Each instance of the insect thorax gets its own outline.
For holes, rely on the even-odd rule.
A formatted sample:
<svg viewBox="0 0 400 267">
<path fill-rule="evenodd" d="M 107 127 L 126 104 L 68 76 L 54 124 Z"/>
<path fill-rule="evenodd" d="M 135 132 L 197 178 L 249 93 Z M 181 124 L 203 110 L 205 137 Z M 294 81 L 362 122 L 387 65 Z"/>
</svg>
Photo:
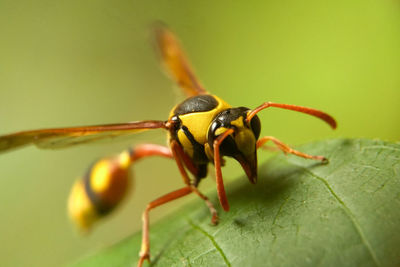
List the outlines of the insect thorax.
<svg viewBox="0 0 400 267">
<path fill-rule="evenodd" d="M 207 135 L 210 124 L 217 114 L 232 107 L 215 95 L 199 95 L 188 98 L 184 101 L 173 108 L 170 113 L 170 119 L 172 118 L 177 121 L 176 127 L 170 135 L 168 140 L 177 140 L 178 142 L 183 148 L 186 154 L 190 156 L 196 164 L 203 164 L 209 162 L 204 150 L 204 146 L 207 142 Z"/>
</svg>

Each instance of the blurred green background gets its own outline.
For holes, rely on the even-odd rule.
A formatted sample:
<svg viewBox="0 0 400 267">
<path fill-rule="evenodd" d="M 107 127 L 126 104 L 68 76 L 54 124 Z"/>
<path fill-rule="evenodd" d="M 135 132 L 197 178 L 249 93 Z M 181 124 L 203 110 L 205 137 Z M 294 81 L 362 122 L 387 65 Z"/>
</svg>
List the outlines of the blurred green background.
<svg viewBox="0 0 400 267">
<path fill-rule="evenodd" d="M 394 0 L 354 1 L 254 1 L 250 4 L 240 4 L 228 1 L 12 1 L 0 0 L 0 134 L 27 129 L 121 122 L 146 119 L 166 119 L 170 108 L 178 101 L 182 99 L 162 72 L 149 41 L 149 25 L 158 19 L 166 22 L 179 36 L 200 78 L 209 90 L 235 106 L 256 107 L 264 101 L 271 101 L 302 105 L 321 109 L 330 113 L 338 120 L 339 128 L 335 131 L 314 118 L 283 110 L 267 110 L 260 115 L 263 125 L 262 134 L 275 136 L 287 143 L 296 145 L 318 139 L 337 137 L 363 137 L 399 141 L 400 135 L 400 3 Z M 140 214 L 148 201 L 183 185 L 173 162 L 163 159 L 151 159 L 135 166 L 135 186 L 134 191 L 119 210 L 85 237 L 79 236 L 66 216 L 66 201 L 72 183 L 97 158 L 119 152 L 133 143 L 151 142 L 165 144 L 165 134 L 159 130 L 138 135 L 131 140 L 78 147 L 56 151 L 43 151 L 32 147 L 0 155 L 0 260 L 2 266 L 56 266 L 68 264 L 93 251 L 121 240 L 141 228 Z M 151 215 L 152 222 L 188 201 L 189 197 L 154 211 Z M 237 163 L 228 160 L 228 165 L 223 171 L 226 180 L 234 179 L 243 174 Z M 213 179 L 208 179 L 202 189 L 214 186 Z M 264 162 L 270 153 L 260 153 L 260 162 Z"/>
</svg>

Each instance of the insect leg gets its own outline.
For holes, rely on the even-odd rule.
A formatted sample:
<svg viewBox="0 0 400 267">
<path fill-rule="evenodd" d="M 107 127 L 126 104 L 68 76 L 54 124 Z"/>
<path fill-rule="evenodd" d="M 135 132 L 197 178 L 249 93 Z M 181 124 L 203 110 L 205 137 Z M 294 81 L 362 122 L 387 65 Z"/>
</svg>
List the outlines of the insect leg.
<svg viewBox="0 0 400 267">
<path fill-rule="evenodd" d="M 217 212 L 214 206 L 210 200 L 209 201 L 208 197 L 201 193 L 195 186 L 191 186 L 191 189 L 193 193 L 194 193 L 204 200 L 210 211 L 212 216 L 211 221 L 211 222 L 213 225 L 217 225 L 219 220 Z"/>
<path fill-rule="evenodd" d="M 222 159 L 221 159 L 219 147 L 223 140 L 232 133 L 235 131 L 233 129 L 229 129 L 215 139 L 213 144 L 214 154 L 214 162 L 216 177 L 217 190 L 219 199 L 221 205 L 225 211 L 229 211 L 229 204 L 226 195 L 222 177 L 221 164 Z"/>
<path fill-rule="evenodd" d="M 189 185 L 185 187 L 169 193 L 149 203 L 143 213 L 142 218 L 143 225 L 142 228 L 142 242 L 141 249 L 139 254 L 140 258 L 137 267 L 141 267 L 144 261 L 150 259 L 150 255 L 149 226 L 149 211 L 161 205 L 189 194 L 193 191 Z"/>
<path fill-rule="evenodd" d="M 169 158 L 173 158 L 171 151 L 168 147 L 160 145 L 152 144 L 141 144 L 136 146 L 130 151 L 131 161 L 132 163 L 139 159 L 150 156 L 161 156 Z"/>
<path fill-rule="evenodd" d="M 261 148 L 266 142 L 271 141 L 281 150 L 286 154 L 287 153 L 293 154 L 297 156 L 309 159 L 319 160 L 325 162 L 328 160 L 323 156 L 316 156 L 307 154 L 293 149 L 286 144 L 282 142 L 274 137 L 270 136 L 264 136 L 257 141 L 257 149 Z"/>
<path fill-rule="evenodd" d="M 187 195 L 193 192 L 195 193 L 204 200 L 213 214 L 212 219 L 212 223 L 215 224 L 217 223 L 218 219 L 216 211 L 212 204 L 208 199 L 208 198 L 198 191 L 198 189 L 191 185 L 188 185 L 185 187 L 169 193 L 149 203 L 146 208 L 142 215 L 142 224 L 143 222 L 142 231 L 142 242 L 141 249 L 139 254 L 140 258 L 137 266 L 141 267 L 144 261 L 150 259 L 150 251 L 149 228 L 149 211 L 159 206 L 171 201 Z"/>
<path fill-rule="evenodd" d="M 184 152 L 181 146 L 174 139 L 171 143 L 171 147 L 172 153 L 176 161 L 179 170 L 186 185 L 190 186 L 190 187 L 194 193 L 204 200 L 209 209 L 212 216 L 211 223 L 215 225 L 218 223 L 218 216 L 215 208 L 211 201 L 203 194 L 191 183 L 187 173 L 184 167 L 184 164 L 194 175 L 197 171 L 197 170 L 192 161 Z"/>
<path fill-rule="evenodd" d="M 149 228 L 149 211 L 161 205 L 171 201 L 187 195 L 193 192 L 194 193 L 204 200 L 210 211 L 212 215 L 212 224 L 217 224 L 218 218 L 216 210 L 210 200 L 203 194 L 193 185 L 191 184 L 190 179 L 185 169 L 185 166 L 194 173 L 196 172 L 196 168 L 191 160 L 184 152 L 181 146 L 177 142 L 173 140 L 170 145 L 171 147 L 171 157 L 175 158 L 179 170 L 181 174 L 186 187 L 177 190 L 169 193 L 149 203 L 143 213 L 142 218 L 143 223 L 142 232 L 142 242 L 141 249 L 139 254 L 140 258 L 137 266 L 141 267 L 144 261 L 150 259 L 150 251 Z"/>
</svg>

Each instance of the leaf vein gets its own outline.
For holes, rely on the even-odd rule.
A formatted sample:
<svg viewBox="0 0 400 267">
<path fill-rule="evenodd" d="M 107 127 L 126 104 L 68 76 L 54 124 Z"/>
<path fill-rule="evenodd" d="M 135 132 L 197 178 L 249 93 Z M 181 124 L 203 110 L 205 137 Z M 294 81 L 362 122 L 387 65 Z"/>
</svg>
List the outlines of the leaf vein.
<svg viewBox="0 0 400 267">
<path fill-rule="evenodd" d="M 220 254 L 222 257 L 224 261 L 227 266 L 231 267 L 231 264 L 222 249 L 215 240 L 213 236 L 212 236 L 199 226 L 195 224 L 190 220 L 188 218 L 188 223 L 196 230 L 197 230 L 203 234 L 208 238 L 209 238 L 212 243 L 216 249 Z"/>
<path fill-rule="evenodd" d="M 350 219 L 362 241 L 372 258 L 376 266 L 381 266 L 377 257 L 363 231 L 358 221 L 355 216 L 344 202 L 334 191 L 328 182 L 323 178 L 313 173 L 309 170 L 308 169 L 301 166 L 298 166 L 303 169 L 304 169 L 306 173 L 307 173 L 315 179 L 316 179 L 323 183 L 328 190 L 335 199 L 336 199 Z"/>
<path fill-rule="evenodd" d="M 287 196 L 280 206 L 278 211 L 274 217 L 272 224 L 273 227 L 275 225 L 278 218 L 281 214 L 283 208 L 287 203 L 290 197 L 291 196 Z"/>
<path fill-rule="evenodd" d="M 362 151 L 364 151 L 370 149 L 378 149 L 385 150 L 400 151 L 400 148 L 395 147 L 391 147 L 383 145 L 371 145 L 373 146 L 368 146 L 362 147 Z"/>
<path fill-rule="evenodd" d="M 270 247 L 270 251 L 272 251 L 277 239 L 277 236 L 274 230 L 274 226 L 275 227 L 279 226 L 276 222 L 281 214 L 282 211 L 284 206 L 286 205 L 290 197 L 291 196 L 287 196 L 283 202 L 280 206 L 275 216 L 274 217 L 271 227 L 271 233 L 273 237 L 273 239 L 272 243 Z"/>
</svg>

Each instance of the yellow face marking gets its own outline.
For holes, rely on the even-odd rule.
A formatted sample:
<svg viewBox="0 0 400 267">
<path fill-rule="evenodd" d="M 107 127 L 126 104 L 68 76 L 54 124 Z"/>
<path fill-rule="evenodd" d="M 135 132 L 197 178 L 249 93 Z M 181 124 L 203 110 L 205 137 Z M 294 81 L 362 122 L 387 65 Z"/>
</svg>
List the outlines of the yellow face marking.
<svg viewBox="0 0 400 267">
<path fill-rule="evenodd" d="M 224 127 L 220 127 L 215 130 L 215 135 L 217 136 L 222 134 L 228 130 L 229 129 Z"/>
<path fill-rule="evenodd" d="M 238 117 L 236 120 L 231 121 L 231 125 L 233 125 L 237 127 L 238 128 L 242 128 L 244 127 L 243 120 L 243 116 Z"/>
<path fill-rule="evenodd" d="M 250 155 L 250 154 L 254 153 L 256 140 L 255 139 L 254 134 L 249 128 L 245 127 L 244 122 L 243 124 L 244 120 L 243 116 L 241 116 L 236 119 L 237 120 L 231 121 L 231 125 L 233 125 L 237 127 L 235 138 L 235 142 L 239 150 L 245 155 Z"/>
<path fill-rule="evenodd" d="M 255 137 L 253 133 L 250 129 L 244 127 L 239 129 L 236 133 L 235 138 L 235 142 L 239 150 L 245 155 L 249 155 L 253 153 L 254 153 L 255 149 L 256 141 Z"/>
</svg>

